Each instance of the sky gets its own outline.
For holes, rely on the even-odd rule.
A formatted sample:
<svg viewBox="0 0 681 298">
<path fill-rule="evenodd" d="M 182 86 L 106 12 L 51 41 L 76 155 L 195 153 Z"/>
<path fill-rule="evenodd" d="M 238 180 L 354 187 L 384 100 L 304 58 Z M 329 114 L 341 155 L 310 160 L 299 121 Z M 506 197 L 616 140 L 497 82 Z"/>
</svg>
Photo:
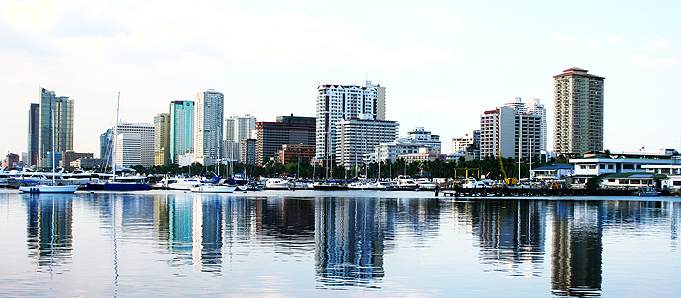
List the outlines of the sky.
<svg viewBox="0 0 681 298">
<path fill-rule="evenodd" d="M 198 92 L 212 88 L 225 95 L 225 116 L 250 114 L 260 121 L 273 121 L 279 115 L 315 116 L 316 87 L 325 84 L 361 85 L 366 78 L 386 88 L 386 119 L 400 122 L 400 137 L 419 125 L 440 136 L 444 153 L 451 152 L 451 139 L 480 128 L 480 115 L 503 104 L 510 97 L 539 98 L 546 107 L 549 151 L 553 143 L 553 77 L 574 66 L 604 78 L 604 148 L 614 152 L 657 151 L 661 148 L 681 149 L 681 91 L 681 1 L 339 1 L 114 1 L 22 1 L 0 0 L 0 102 L 4 110 L 0 119 L 0 152 L 27 152 L 28 112 L 31 103 L 38 103 L 40 86 L 75 100 L 74 151 L 99 154 L 99 135 L 115 124 L 116 97 L 120 91 L 120 119 L 125 122 L 153 122 L 154 115 L 168 112 L 172 100 L 194 100 Z"/>
</svg>

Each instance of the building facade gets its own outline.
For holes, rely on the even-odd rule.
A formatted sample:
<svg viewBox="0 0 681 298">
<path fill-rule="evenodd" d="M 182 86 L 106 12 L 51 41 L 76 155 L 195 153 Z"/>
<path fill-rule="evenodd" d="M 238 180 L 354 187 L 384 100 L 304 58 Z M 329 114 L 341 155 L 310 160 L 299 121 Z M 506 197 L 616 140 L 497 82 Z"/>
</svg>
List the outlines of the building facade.
<svg viewBox="0 0 681 298">
<path fill-rule="evenodd" d="M 113 141 L 114 137 L 112 128 L 110 128 L 105 132 L 100 135 L 100 153 L 99 157 L 108 161 L 112 160 L 111 156 L 113 149 Z"/>
<path fill-rule="evenodd" d="M 486 111 L 481 117 L 480 140 L 480 158 L 483 159 L 488 156 L 508 158 L 526 158 L 540 154 L 541 117 L 533 114 L 520 114 L 510 107 L 500 107 L 494 110 Z"/>
<path fill-rule="evenodd" d="M 462 137 L 458 137 L 452 138 L 452 153 L 458 154 L 462 154 L 462 156 L 470 156 L 466 159 L 480 159 L 480 140 L 481 130 L 473 130 Z"/>
<path fill-rule="evenodd" d="M 39 119 L 39 158 L 38 162 L 40 167 L 51 167 L 52 160 L 47 152 L 63 152 L 67 150 L 73 150 L 73 134 L 74 128 L 73 124 L 74 118 L 74 101 L 64 96 L 56 96 L 55 92 L 40 88 Z M 52 121 L 52 115 L 54 115 L 54 121 Z M 53 143 L 53 132 L 55 137 Z"/>
<path fill-rule="evenodd" d="M 314 158 L 315 152 L 315 145 L 286 144 L 282 144 L 282 149 L 277 151 L 276 162 L 283 164 L 294 162 L 310 162 Z"/>
<path fill-rule="evenodd" d="M 245 139 L 240 141 L 240 158 L 242 163 L 250 165 L 256 165 L 256 147 L 257 141 L 254 139 Z"/>
<path fill-rule="evenodd" d="M 179 157 L 182 155 L 194 153 L 194 102 L 178 100 L 170 102 L 170 151 L 172 163 L 180 165 Z"/>
<path fill-rule="evenodd" d="M 277 151 L 281 150 L 283 145 L 287 144 L 296 145 L 315 145 L 315 117 L 303 117 L 290 115 L 291 116 L 278 116 L 275 122 L 257 122 L 255 132 L 257 141 L 256 156 L 256 163 L 262 165 L 266 163 L 277 156 Z"/>
<path fill-rule="evenodd" d="M 28 147 L 27 166 L 37 166 L 39 158 L 39 130 L 40 124 L 39 120 L 40 114 L 40 105 L 33 102 L 30 106 L 28 120 L 29 118 L 28 137 Z"/>
<path fill-rule="evenodd" d="M 116 139 L 116 165 L 129 166 L 141 165 L 145 167 L 152 167 L 155 163 L 154 153 L 155 137 L 155 128 L 154 124 L 148 123 L 119 123 L 116 131 L 118 135 Z"/>
<path fill-rule="evenodd" d="M 318 92 L 316 100 L 316 159 L 331 160 L 335 160 L 337 128 L 342 120 L 365 117 L 361 115 L 370 115 L 372 119 L 385 120 L 385 88 L 378 85 L 373 85 L 371 81 L 366 80 L 363 86 L 347 85 L 322 85 L 317 88 Z"/>
<path fill-rule="evenodd" d="M 221 158 L 222 151 L 223 131 L 224 107 L 224 98 L 223 94 L 212 89 L 207 89 L 202 92 L 199 92 L 196 97 L 195 111 L 194 148 L 195 157 L 199 160 L 211 159 L 215 160 Z"/>
<path fill-rule="evenodd" d="M 387 143 L 395 141 L 397 137 L 399 123 L 395 121 L 364 119 L 347 119 L 341 121 L 337 129 L 337 143 L 335 155 L 336 157 L 336 164 L 346 167 L 365 164 L 369 162 L 369 155 L 375 152 L 376 147 L 382 143 Z"/>
<path fill-rule="evenodd" d="M 160 113 L 162 114 L 157 114 L 154 118 L 155 135 L 154 148 L 154 165 L 159 166 L 166 166 L 171 164 L 170 145 L 170 113 Z"/>
<path fill-rule="evenodd" d="M 441 152 L 441 143 L 438 135 L 434 135 L 429 131 L 425 131 L 424 127 L 417 127 L 412 131 L 407 132 L 407 137 L 405 141 L 411 143 L 418 144 L 431 149 L 427 150 L 433 153 L 440 154 Z"/>
<path fill-rule="evenodd" d="M 554 76 L 554 150 L 557 155 L 566 154 L 580 154 L 590 151 L 603 151 L 603 136 L 604 78 L 599 76 L 588 74 L 588 70 L 576 68 L 565 69 L 562 74 Z"/>
</svg>

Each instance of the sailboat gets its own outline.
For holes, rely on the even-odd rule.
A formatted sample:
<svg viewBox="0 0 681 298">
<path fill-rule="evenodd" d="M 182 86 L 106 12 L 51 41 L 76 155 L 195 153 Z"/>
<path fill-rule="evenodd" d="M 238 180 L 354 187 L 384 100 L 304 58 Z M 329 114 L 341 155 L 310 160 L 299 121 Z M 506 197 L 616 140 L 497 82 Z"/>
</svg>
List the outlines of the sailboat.
<svg viewBox="0 0 681 298">
<path fill-rule="evenodd" d="M 57 185 L 55 181 L 55 141 L 55 131 L 54 110 L 51 110 L 52 114 L 52 175 L 52 179 L 51 184 L 41 184 L 30 186 L 20 186 L 19 191 L 26 193 L 75 193 L 79 186 L 77 185 Z"/>
<path fill-rule="evenodd" d="M 112 180 L 101 183 L 87 183 L 87 190 L 105 190 L 116 191 L 139 190 L 151 190 L 152 188 L 150 184 L 146 183 L 146 177 L 141 176 L 125 177 L 119 177 L 117 182 L 116 171 L 116 146 L 118 134 L 117 135 L 119 113 L 120 95 L 120 91 L 118 95 L 116 115 L 116 124 L 114 128 L 114 135 L 112 159 Z"/>
</svg>

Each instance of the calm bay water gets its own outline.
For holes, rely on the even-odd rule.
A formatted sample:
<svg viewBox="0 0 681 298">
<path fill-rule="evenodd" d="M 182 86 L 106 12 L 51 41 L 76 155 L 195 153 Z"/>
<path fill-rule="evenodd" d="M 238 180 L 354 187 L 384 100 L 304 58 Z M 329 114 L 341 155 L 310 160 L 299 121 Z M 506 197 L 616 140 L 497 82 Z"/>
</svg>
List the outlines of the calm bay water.
<svg viewBox="0 0 681 298">
<path fill-rule="evenodd" d="M 163 191 L 127 193 L 78 193 L 70 195 L 20 194 L 13 190 L 0 190 L 0 296 L 268 296 L 289 297 L 312 296 L 455 296 L 538 297 L 561 296 L 648 297 L 681 297 L 681 255 L 679 235 L 681 200 L 677 198 L 640 199 L 635 197 L 511 199 L 472 199 L 435 198 L 432 192 L 314 191 L 272 191 L 216 195 Z"/>
</svg>

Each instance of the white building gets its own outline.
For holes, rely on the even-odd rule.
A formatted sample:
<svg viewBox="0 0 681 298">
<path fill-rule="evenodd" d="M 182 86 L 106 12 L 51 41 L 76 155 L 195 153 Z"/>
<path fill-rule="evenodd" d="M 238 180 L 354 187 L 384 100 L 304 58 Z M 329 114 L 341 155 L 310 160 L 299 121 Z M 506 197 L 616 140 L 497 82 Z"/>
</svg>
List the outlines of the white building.
<svg viewBox="0 0 681 298">
<path fill-rule="evenodd" d="M 195 130 L 194 144 L 195 156 L 198 161 L 208 158 L 213 160 L 221 158 L 222 151 L 223 135 L 224 95 L 212 89 L 207 89 L 197 94 L 195 105 Z"/>
<path fill-rule="evenodd" d="M 458 137 L 452 138 L 452 153 L 458 156 L 469 156 L 467 160 L 474 159 L 480 159 L 480 130 L 473 130 L 462 137 Z"/>
<path fill-rule="evenodd" d="M 346 85 L 322 85 L 317 88 L 318 92 L 316 103 L 316 159 L 323 159 L 327 160 L 331 159 L 338 160 L 334 155 L 337 152 L 336 145 L 337 128 L 343 120 L 357 118 L 361 115 L 371 115 L 371 119 L 381 120 L 385 120 L 385 88 L 378 85 L 373 85 L 371 81 L 365 80 L 364 86 Z"/>
<path fill-rule="evenodd" d="M 398 123 L 394 121 L 378 120 L 374 120 L 368 115 L 361 119 L 350 119 L 341 121 L 337 129 L 336 164 L 347 167 L 364 164 L 368 162 L 369 154 L 374 152 L 376 147 L 381 143 L 393 142 L 397 137 Z"/>
<path fill-rule="evenodd" d="M 500 154 L 502 158 L 528 158 L 530 155 L 535 156 L 541 153 L 539 141 L 540 139 L 541 117 L 533 114 L 518 114 L 512 107 L 500 107 L 494 110 L 487 111 L 481 116 L 480 149 L 480 158 L 483 159 L 487 156 L 492 156 L 496 157 Z"/>
<path fill-rule="evenodd" d="M 373 158 L 370 162 L 377 162 L 379 161 L 384 162 L 388 161 L 393 164 L 397 159 L 399 155 L 410 154 L 414 154 L 419 153 L 419 149 L 423 146 L 419 144 L 409 143 L 404 143 L 400 141 L 404 139 L 399 139 L 393 142 L 381 143 L 376 147 L 374 151 Z"/>
<path fill-rule="evenodd" d="M 119 123 L 116 130 L 118 135 L 116 153 L 116 161 L 118 165 L 129 166 L 141 165 L 145 167 L 153 166 L 155 163 L 154 151 L 155 147 L 155 125 L 151 123 Z"/>
<path fill-rule="evenodd" d="M 417 127 L 412 131 L 407 132 L 407 137 L 405 141 L 413 143 L 422 145 L 422 146 L 430 148 L 429 153 L 441 154 L 441 143 L 438 135 L 434 135 L 429 131 L 425 131 L 424 127 Z"/>
<path fill-rule="evenodd" d="M 540 103 L 540 99 L 536 98 L 529 98 L 526 106 L 528 114 L 538 115 L 540 118 L 540 150 L 547 151 L 547 136 L 548 132 L 547 129 L 546 110 L 543 104 Z"/>
</svg>

